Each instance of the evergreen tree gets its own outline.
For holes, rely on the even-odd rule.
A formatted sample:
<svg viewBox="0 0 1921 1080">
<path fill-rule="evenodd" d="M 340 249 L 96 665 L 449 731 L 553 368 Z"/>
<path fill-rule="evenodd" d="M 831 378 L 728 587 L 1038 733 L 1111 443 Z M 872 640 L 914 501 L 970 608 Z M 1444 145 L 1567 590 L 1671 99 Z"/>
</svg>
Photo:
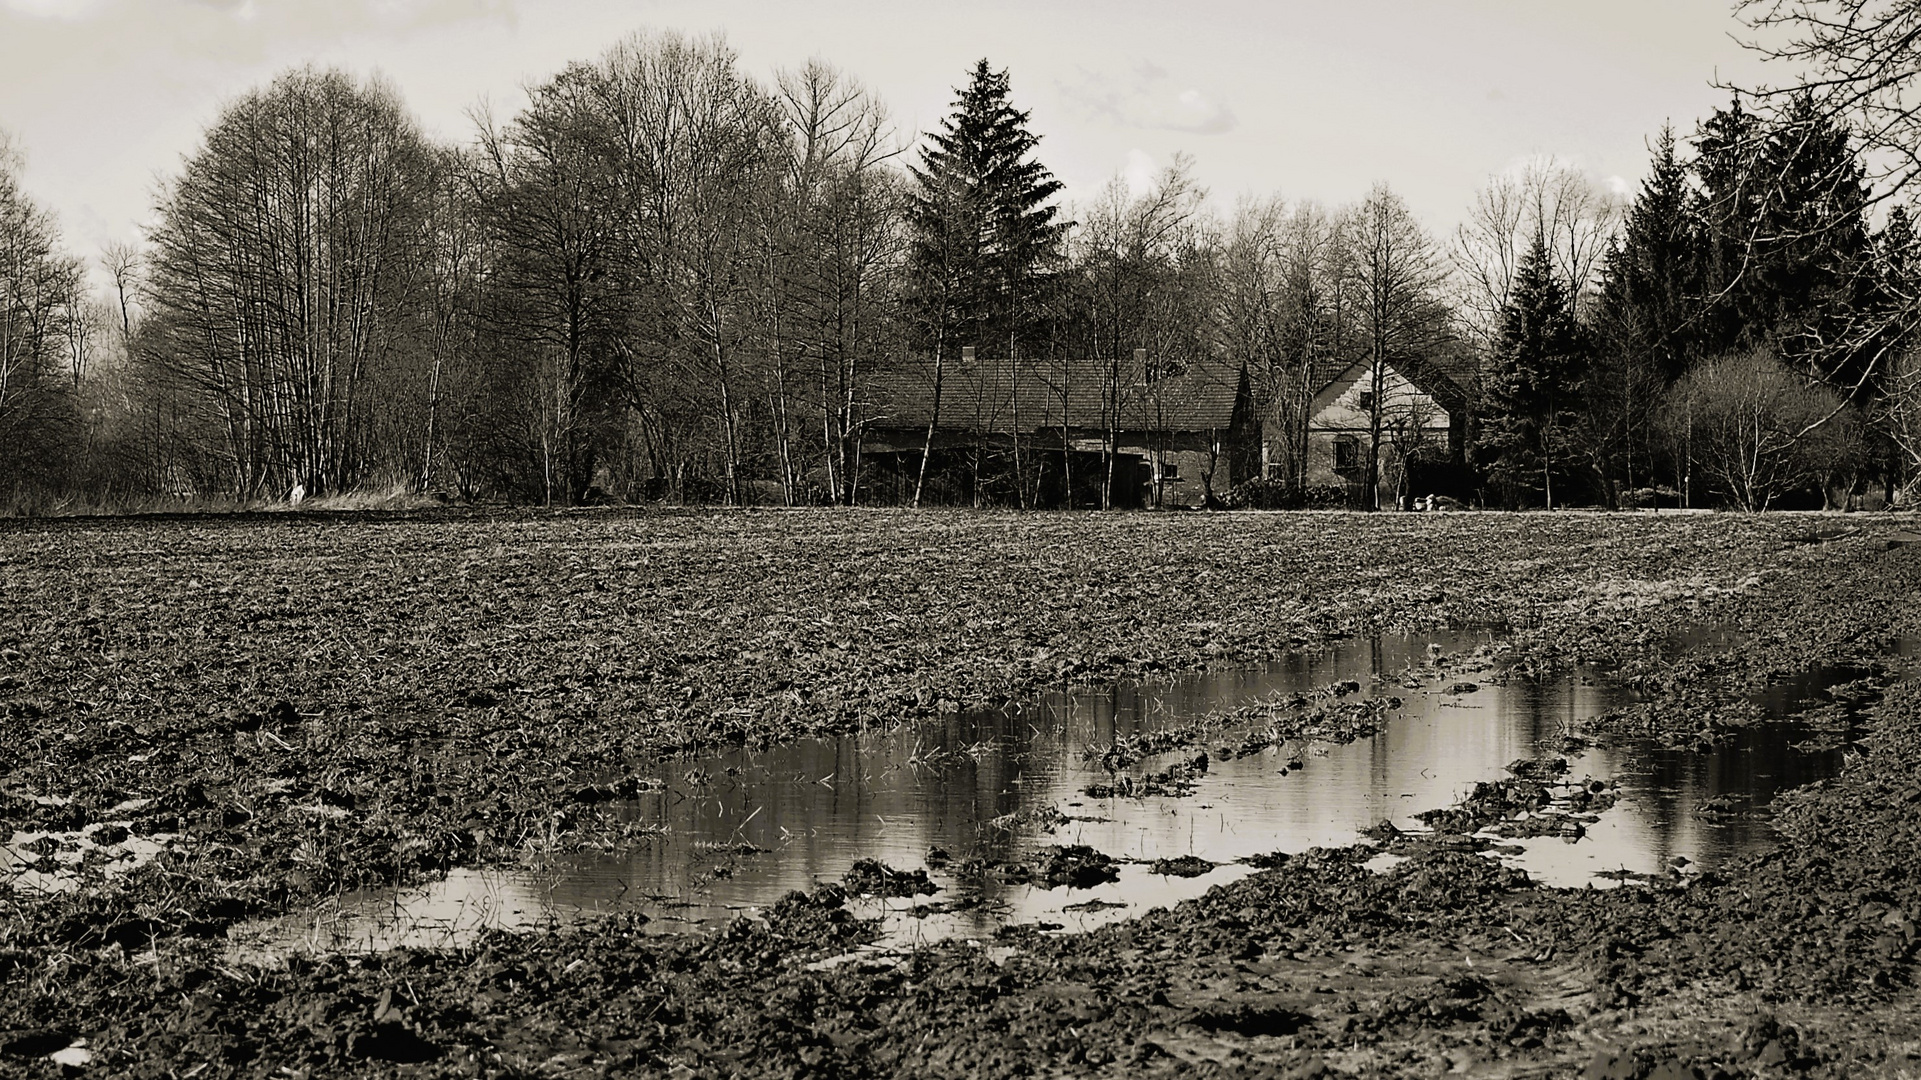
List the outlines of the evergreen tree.
<svg viewBox="0 0 1921 1080">
<path fill-rule="evenodd" d="M 1692 348 L 1694 297 L 1699 292 L 1694 277 L 1698 265 L 1686 166 L 1677 158 L 1672 128 L 1664 127 L 1657 141 L 1652 171 L 1625 217 L 1621 239 L 1608 253 L 1603 276 L 1602 296 L 1598 319 L 1617 347 L 1646 364 L 1666 384 L 1685 373 Z"/>
<path fill-rule="evenodd" d="M 1033 340 L 1041 281 L 1059 254 L 1065 227 L 1051 201 L 1063 186 L 1032 154 L 1040 139 L 1027 129 L 1028 114 L 1011 106 L 1008 71 L 994 72 L 982 58 L 939 131 L 929 133 L 919 166 L 909 166 L 918 188 L 911 194 L 908 218 L 912 234 L 913 294 L 932 344 L 993 346 L 1009 342 L 1016 351 Z"/>
<path fill-rule="evenodd" d="M 932 359 L 932 411 L 912 502 L 919 506 L 942 404 L 944 369 L 950 355 L 969 345 L 1006 352 L 1015 365 L 1040 336 L 1041 292 L 1051 265 L 1059 259 L 1066 223 L 1055 220 L 1058 210 L 1050 201 L 1063 185 L 1031 155 L 1040 140 L 1027 129 L 1028 114 L 1011 106 L 1007 71 L 994 72 L 982 58 L 939 131 L 930 133 L 918 167 L 909 166 L 916 187 L 909 195 L 906 217 L 911 239 L 906 294 L 922 344 Z"/>
<path fill-rule="evenodd" d="M 1873 246 L 1865 217 L 1868 195 L 1849 131 L 1802 94 L 1771 119 L 1742 111 L 1738 101 L 1703 124 L 1697 142 L 1700 194 L 1696 208 L 1701 233 L 1698 356 L 1757 349 L 1777 351 L 1791 365 L 1849 392 L 1867 376 L 1874 342 L 1854 330 L 1873 300 Z"/>
<path fill-rule="evenodd" d="M 1905 476 L 1910 489 L 1921 484 L 1921 386 L 1921 351 L 1911 338 L 1889 349 L 1870 414 L 1874 424 L 1875 452 L 1887 463 L 1883 471 L 1884 495 L 1891 503 Z M 1879 300 L 1887 327 L 1897 332 L 1913 325 L 1917 305 L 1921 303 L 1921 241 L 1908 208 L 1898 205 L 1890 210 L 1887 224 L 1877 239 L 1880 257 Z"/>
<path fill-rule="evenodd" d="M 1582 423 L 1582 444 L 1612 506 L 1616 483 L 1632 488 L 1645 483 L 1653 470 L 1651 427 L 1664 390 L 1688 370 L 1698 334 L 1697 233 L 1686 166 L 1678 158 L 1672 129 L 1665 126 L 1657 139 L 1652 170 L 1627 213 L 1620 239 L 1610 246 L 1604 267 L 1601 295 L 1593 321 L 1593 365 L 1587 381 Z"/>
<path fill-rule="evenodd" d="M 1890 210 L 1887 224 L 1876 239 L 1882 262 L 1883 278 L 1892 283 L 1891 290 L 1903 296 L 1912 296 L 1914 279 L 1921 271 L 1921 237 L 1916 234 L 1911 215 L 1906 207 L 1897 205 Z"/>
<path fill-rule="evenodd" d="M 1505 309 L 1492 369 L 1486 379 L 1480 432 L 1473 447 L 1475 462 L 1501 487 L 1510 506 L 1519 502 L 1521 492 L 1539 484 L 1549 509 L 1555 504 L 1554 475 L 1565 472 L 1574 455 L 1583 343 L 1567 289 L 1554 274 L 1544 235 L 1538 233 L 1520 266 L 1512 296 Z"/>
<path fill-rule="evenodd" d="M 1782 356 L 1794 366 L 1847 389 L 1867 373 L 1850 325 L 1871 303 L 1873 287 L 1873 249 L 1865 217 L 1868 195 L 1849 132 L 1820 111 L 1806 94 L 1794 98 L 1764 144 L 1760 163 L 1766 183 L 1764 206 L 1766 233 L 1760 245 L 1760 285 L 1769 303 L 1765 312 Z"/>
<path fill-rule="evenodd" d="M 1696 154 L 1692 169 L 1698 182 L 1692 208 L 1697 237 L 1695 279 L 1697 290 L 1693 337 L 1702 354 L 1712 355 L 1758 345 L 1764 324 L 1757 309 L 1762 306 L 1749 263 L 1764 230 L 1756 167 L 1761 139 L 1760 122 L 1736 100 L 1726 109 L 1718 109 L 1699 126 L 1694 142 Z"/>
</svg>

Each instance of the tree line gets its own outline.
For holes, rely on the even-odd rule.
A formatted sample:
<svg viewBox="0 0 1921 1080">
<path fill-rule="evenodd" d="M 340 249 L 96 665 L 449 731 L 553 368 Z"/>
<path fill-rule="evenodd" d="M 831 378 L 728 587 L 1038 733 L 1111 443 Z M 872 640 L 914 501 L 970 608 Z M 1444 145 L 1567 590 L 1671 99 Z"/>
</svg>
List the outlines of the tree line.
<svg viewBox="0 0 1921 1080">
<path fill-rule="evenodd" d="M 473 138 L 451 146 L 424 137 L 392 86 L 330 70 L 296 69 L 229 103 L 165 187 L 144 243 L 107 249 L 96 276 L 63 248 L 55 223 L 20 188 L 21 155 L 0 145 L 0 491 L 18 507 L 401 490 L 562 505 L 600 498 L 846 504 L 874 497 L 861 436 L 884 417 L 876 377 L 912 368 L 939 394 L 968 347 L 1017 369 L 1093 371 L 1116 416 L 1145 355 L 1161 376 L 1210 362 L 1244 374 L 1267 452 L 1256 495 L 1283 502 L 1308 488 L 1314 395 L 1344 370 L 1445 372 L 1469 404 L 1460 495 L 1495 506 L 1729 502 L 1749 509 L 1898 488 L 1921 472 L 1913 319 L 1921 267 L 1902 184 L 1876 185 L 1875 143 L 1843 109 L 1808 89 L 1738 95 L 1684 138 L 1662 130 L 1640 191 L 1623 199 L 1551 160 L 1489 181 L 1452 237 L 1434 238 L 1386 184 L 1346 208 L 1251 196 L 1217 215 L 1182 157 L 1141 190 L 1117 179 L 1082 205 L 1065 206 L 1006 73 L 977 63 L 940 126 L 911 151 L 859 81 L 819 61 L 756 81 L 719 36 L 637 35 L 536 85 L 511 117 L 477 116 Z M 1360 468 L 1371 478 L 1424 453 L 1421 424 L 1375 395 Z M 990 498 L 1025 505 L 1032 495 L 1017 478 Z M 932 496 L 923 452 L 910 497 Z"/>
</svg>

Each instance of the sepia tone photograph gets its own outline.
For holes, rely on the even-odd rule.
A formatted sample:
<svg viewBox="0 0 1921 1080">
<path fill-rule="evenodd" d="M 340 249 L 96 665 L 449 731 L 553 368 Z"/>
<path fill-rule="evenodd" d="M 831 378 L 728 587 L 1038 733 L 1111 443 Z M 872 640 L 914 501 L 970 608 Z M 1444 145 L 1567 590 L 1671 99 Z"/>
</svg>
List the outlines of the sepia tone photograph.
<svg viewBox="0 0 1921 1080">
<path fill-rule="evenodd" d="M 1921 0 L 0 0 L 0 1079 L 1442 1077 L 1710 1080 L 1921 1076 Z"/>
</svg>

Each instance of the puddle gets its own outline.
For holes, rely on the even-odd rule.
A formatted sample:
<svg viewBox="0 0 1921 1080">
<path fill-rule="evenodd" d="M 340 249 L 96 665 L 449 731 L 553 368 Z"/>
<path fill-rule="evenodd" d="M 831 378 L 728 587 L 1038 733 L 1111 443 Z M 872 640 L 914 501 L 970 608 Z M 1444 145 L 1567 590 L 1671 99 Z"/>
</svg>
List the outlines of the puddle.
<svg viewBox="0 0 1921 1080">
<path fill-rule="evenodd" d="M 1179 902 L 1254 871 L 1238 859 L 1352 842 L 1381 820 L 1418 831 L 1414 813 L 1449 805 L 1512 761 L 1555 750 L 1574 723 L 1628 701 L 1628 691 L 1582 672 L 1543 682 L 1486 683 L 1486 672 L 1447 669 L 1447 661 L 1489 651 L 1493 633 L 1459 633 L 1338 643 L 1258 668 L 1205 674 L 1166 683 L 1064 693 L 1012 711 L 977 712 L 883 734 L 807 740 L 761 752 L 741 750 L 659 767 L 660 785 L 621 807 L 624 817 L 655 834 L 629 851 L 564 858 L 543 868 L 462 871 L 417 889 L 345 896 L 308 916 L 235 934 L 239 953 L 459 945 L 481 930 L 558 926 L 614 911 L 641 911 L 661 933 L 715 926 L 772 904 L 787 892 L 838 880 L 859 859 L 876 859 L 902 871 L 928 867 L 931 849 L 945 849 L 954 863 L 929 869 L 938 893 L 906 899 L 849 901 L 858 914 L 884 916 L 884 941 L 897 945 L 943 937 L 987 938 L 1007 923 L 1083 930 Z M 1594 750 L 1570 759 L 1571 774 L 1618 783 L 1620 799 L 1574 843 L 1555 837 L 1515 842 L 1526 854 L 1507 856 L 1544 884 L 1607 884 L 1600 871 L 1660 873 L 1680 857 L 1690 869 L 1713 866 L 1770 842 L 1769 826 L 1749 811 L 1782 790 L 1837 773 L 1841 751 L 1801 752 L 1796 730 L 1774 725 L 1703 754 L 1634 744 Z M 1213 751 L 1222 738 L 1143 761 L 1128 771 L 1139 777 L 1204 748 L 1214 757 L 1188 797 L 1093 798 L 1087 787 L 1113 779 L 1082 752 L 1215 713 L 1344 681 L 1403 702 L 1375 734 L 1346 745 L 1288 743 L 1227 761 Z M 1050 845 L 1088 845 L 1118 860 L 1118 880 L 1084 889 L 1007 884 L 955 872 L 962 859 L 1026 860 Z M 1777 709 L 1854 676 L 1843 672 L 1769 690 Z M 1155 861 L 1186 857 L 1219 864 L 1195 876 L 1153 873 Z"/>
<path fill-rule="evenodd" d="M 128 820 L 107 820 L 76 831 L 15 830 L 0 846 L 0 885 L 16 889 L 50 893 L 72 892 L 80 887 L 83 872 L 90 871 L 103 877 L 118 876 L 157 858 L 175 837 L 171 834 L 140 836 L 131 834 Z"/>
<path fill-rule="evenodd" d="M 1560 887 L 1613 886 L 1634 875 L 1700 871 L 1768 846 L 1774 837 L 1766 809 L 1778 793 L 1840 775 L 1845 758 L 1844 732 L 1816 730 L 1792 719 L 1797 716 L 1823 718 L 1845 724 L 1879 694 L 1869 687 L 1876 674 L 1893 666 L 1897 678 L 1921 656 L 1921 638 L 1895 638 L 1864 644 L 1859 662 L 1817 667 L 1768 684 L 1750 699 L 1774 722 L 1741 729 L 1707 752 L 1636 741 L 1594 750 L 1570 759 L 1572 773 L 1610 780 L 1617 785 L 1618 805 L 1585 825 L 1585 834 L 1575 843 L 1552 837 L 1501 841 L 1524 849 L 1524 855 L 1502 857 L 1542 884 Z M 1712 635 L 1699 640 L 1738 644 L 1738 636 Z"/>
<path fill-rule="evenodd" d="M 1555 887 L 1607 887 L 1621 883 L 1621 874 L 1647 875 L 1709 868 L 1767 846 L 1775 836 L 1762 811 L 1778 792 L 1839 775 L 1843 749 L 1799 749 L 1812 733 L 1793 724 L 1748 728 L 1708 753 L 1638 743 L 1595 750 L 1570 759 L 1571 773 L 1615 782 L 1617 805 L 1585 825 L 1585 835 L 1574 843 L 1554 836 L 1500 841 L 1523 848 L 1526 854 L 1502 859 L 1526 870 L 1535 881 Z"/>
</svg>

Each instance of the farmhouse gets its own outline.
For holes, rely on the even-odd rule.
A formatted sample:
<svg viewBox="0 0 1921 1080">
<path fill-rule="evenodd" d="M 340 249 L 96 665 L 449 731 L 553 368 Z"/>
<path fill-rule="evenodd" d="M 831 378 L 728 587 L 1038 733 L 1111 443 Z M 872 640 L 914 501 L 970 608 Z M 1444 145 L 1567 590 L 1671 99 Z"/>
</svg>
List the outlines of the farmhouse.
<svg viewBox="0 0 1921 1080">
<path fill-rule="evenodd" d="M 1352 506 L 1393 506 L 1429 494 L 1459 495 L 1465 442 L 1467 397 L 1457 381 L 1437 363 L 1398 361 L 1381 364 L 1377 379 L 1372 361 L 1360 360 L 1348 366 L 1323 385 L 1311 399 L 1305 431 L 1304 481 L 1309 487 L 1346 486 Z M 1376 413 L 1380 421 L 1381 470 L 1377 492 L 1367 492 L 1368 459 Z M 1277 447 L 1266 447 L 1270 461 L 1281 456 Z"/>
<path fill-rule="evenodd" d="M 1119 367 L 1104 361 L 982 359 L 967 347 L 938 371 L 928 362 L 877 374 L 873 382 L 873 412 L 864 430 L 860 453 L 873 474 L 868 491 L 898 501 L 911 500 L 924 450 L 928 450 L 928 498 L 946 502 L 1026 502 L 1043 506 L 1097 506 L 1110 463 L 1103 449 L 1111 444 L 1114 506 L 1195 507 L 1221 496 L 1258 467 L 1259 439 L 1245 368 L 1212 360 L 1178 368 L 1150 363 L 1141 349 Z"/>
</svg>

